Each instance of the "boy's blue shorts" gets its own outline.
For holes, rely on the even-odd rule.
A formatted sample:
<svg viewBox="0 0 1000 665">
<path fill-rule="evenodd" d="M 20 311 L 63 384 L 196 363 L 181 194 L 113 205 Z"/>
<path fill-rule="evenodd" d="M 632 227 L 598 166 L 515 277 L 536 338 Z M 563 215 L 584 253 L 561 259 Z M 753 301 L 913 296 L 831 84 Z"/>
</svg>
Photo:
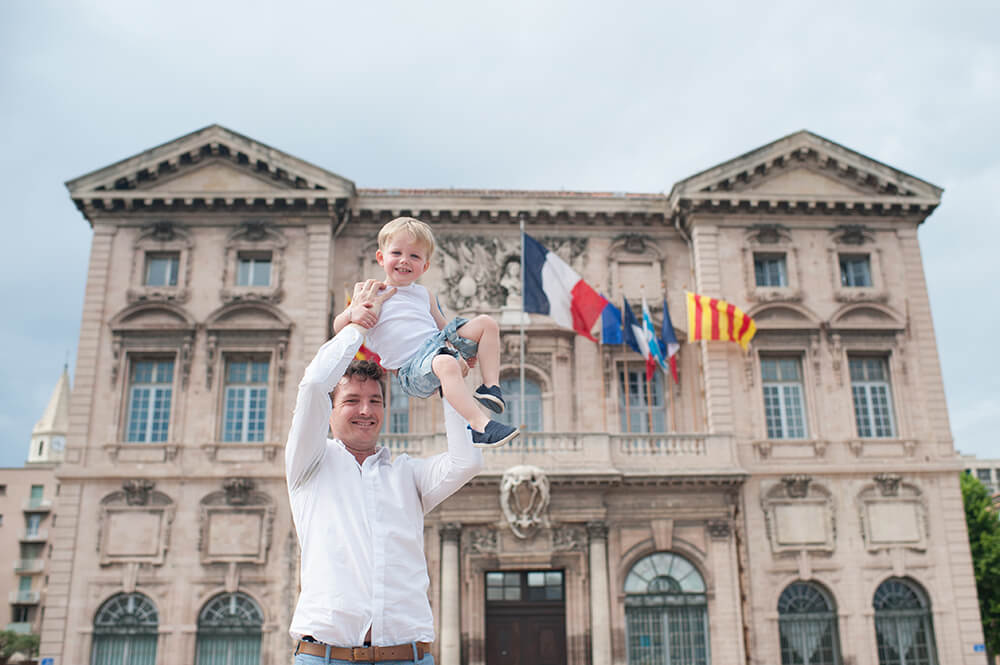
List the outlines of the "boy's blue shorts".
<svg viewBox="0 0 1000 665">
<path fill-rule="evenodd" d="M 457 357 L 460 352 L 466 360 L 476 356 L 478 349 L 478 343 L 460 336 L 456 331 L 469 321 L 461 317 L 456 317 L 441 330 L 427 338 L 413 355 L 397 371 L 397 376 L 404 392 L 408 395 L 420 398 L 427 398 L 440 388 L 440 382 L 432 369 L 433 358 L 442 353 Z"/>
</svg>

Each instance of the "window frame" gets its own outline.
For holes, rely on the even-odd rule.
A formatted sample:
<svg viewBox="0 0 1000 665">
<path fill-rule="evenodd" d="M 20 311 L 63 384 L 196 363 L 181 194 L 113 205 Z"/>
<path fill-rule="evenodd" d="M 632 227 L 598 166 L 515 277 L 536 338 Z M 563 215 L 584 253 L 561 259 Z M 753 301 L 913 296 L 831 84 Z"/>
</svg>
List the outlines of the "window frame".
<svg viewBox="0 0 1000 665">
<path fill-rule="evenodd" d="M 785 586 L 780 595 L 777 603 L 778 617 L 779 650 L 781 658 L 781 665 L 793 665 L 786 658 L 786 650 L 782 642 L 793 641 L 784 635 L 783 628 L 791 630 L 798 624 L 818 624 L 822 626 L 825 622 L 830 628 L 830 644 L 831 658 L 822 662 L 809 658 L 808 665 L 841 665 L 842 660 L 839 630 L 839 621 L 836 601 L 828 590 L 819 584 L 799 579 L 792 582 Z M 786 595 L 795 587 L 801 587 L 806 588 L 817 595 L 825 604 L 825 609 L 821 611 L 782 611 L 782 603 L 786 600 Z M 818 631 L 814 628 L 803 632 L 816 634 Z"/>
<path fill-rule="evenodd" d="M 754 288 L 763 289 L 784 289 L 789 287 L 788 270 L 788 261 L 787 252 L 783 251 L 762 251 L 754 251 L 752 257 L 753 262 Z M 767 283 L 761 283 L 758 277 L 763 276 L 767 277 L 767 272 L 762 272 L 758 269 L 766 262 L 773 262 L 776 261 L 781 261 L 775 265 L 779 265 L 778 280 L 780 283 L 775 284 Z"/>
<path fill-rule="evenodd" d="M 646 390 L 647 383 L 645 379 L 646 366 L 644 361 L 630 360 L 618 360 L 615 364 L 615 389 L 617 393 L 616 407 L 619 432 L 623 434 L 668 434 L 668 419 L 667 412 L 670 397 L 663 372 L 658 367 L 654 372 L 653 380 L 648 384 L 652 390 L 654 397 L 658 395 L 663 402 L 650 404 L 649 395 Z M 630 403 L 632 395 L 631 386 L 633 376 L 639 380 L 635 383 L 642 388 L 643 405 L 634 406 Z M 639 423 L 644 423 L 645 430 L 641 425 L 636 431 L 631 427 L 634 414 L 640 417 Z"/>
<path fill-rule="evenodd" d="M 270 353 L 227 352 L 222 354 L 222 366 L 220 386 L 220 401 L 217 440 L 222 443 L 233 444 L 260 444 L 270 441 L 271 413 L 274 393 L 272 379 L 274 372 Z M 263 381 L 248 381 L 234 384 L 229 381 L 230 365 L 235 362 L 248 363 L 267 362 L 267 378 Z M 231 388 L 244 393 L 241 438 L 235 439 L 227 438 L 227 425 L 229 413 L 229 393 Z M 260 439 L 249 439 L 250 390 L 265 390 L 263 411 L 264 423 Z"/>
<path fill-rule="evenodd" d="M 273 272 L 273 252 L 269 250 L 244 250 L 237 252 L 236 258 L 235 287 L 247 289 L 268 289 L 272 286 Z M 256 283 L 258 267 L 267 264 L 267 278 L 266 283 Z M 246 272 L 247 281 L 243 282 L 245 265 L 247 267 Z"/>
<path fill-rule="evenodd" d="M 893 374 L 889 354 L 847 352 L 847 370 L 850 387 L 850 394 L 852 410 L 854 414 L 854 432 L 857 437 L 864 440 L 897 439 L 900 435 L 894 395 L 895 395 L 892 378 Z M 886 394 L 887 410 L 890 432 L 884 435 L 876 434 L 878 425 L 872 407 L 875 402 L 870 389 L 884 386 Z M 856 382 L 853 375 L 852 366 L 856 360 L 870 360 L 875 359 L 880 361 L 886 377 L 882 380 L 871 380 L 867 379 Z M 865 388 L 867 410 L 868 430 L 871 434 L 866 435 L 862 433 L 861 420 L 861 415 L 858 410 L 856 391 L 858 387 Z"/>
<path fill-rule="evenodd" d="M 138 444 L 163 445 L 169 443 L 173 432 L 174 418 L 177 405 L 177 391 L 178 372 L 176 355 L 138 353 L 129 355 L 127 366 L 127 373 L 128 379 L 122 382 L 124 391 L 120 433 L 119 440 L 126 444 Z M 149 439 L 144 441 L 132 440 L 130 433 L 132 423 L 134 378 L 137 365 L 143 362 L 161 363 L 166 362 L 171 362 L 171 377 L 169 382 L 156 382 L 140 385 L 161 386 L 170 392 L 170 402 L 166 416 L 166 430 L 165 438 L 156 440 Z M 147 418 L 151 416 L 155 401 L 151 398 L 147 410 Z M 148 436 L 151 432 L 153 419 L 149 418 L 145 429 Z"/>
<path fill-rule="evenodd" d="M 760 392 L 762 404 L 764 439 L 770 441 L 795 441 L 808 440 L 813 436 L 811 432 L 809 406 L 810 402 L 807 387 L 805 364 L 803 360 L 804 353 L 793 351 L 782 352 L 769 350 L 759 355 L 758 360 L 761 388 Z M 801 426 L 801 436 L 779 435 L 773 437 L 769 422 L 770 421 L 767 390 L 770 385 L 781 386 L 798 386 L 799 391 Z M 799 376 L 797 382 L 782 380 L 771 380 L 765 378 L 765 362 L 778 362 L 783 360 L 793 360 L 796 364 Z M 786 396 L 785 390 L 778 390 L 777 394 L 779 401 L 781 425 L 784 431 L 788 431 Z"/>
<path fill-rule="evenodd" d="M 838 262 L 840 281 L 840 287 L 844 289 L 870 289 L 876 287 L 871 253 L 859 252 L 838 252 Z M 861 265 L 862 260 L 865 268 L 867 283 L 862 284 L 852 283 L 854 275 L 848 266 L 854 266 Z"/>
<path fill-rule="evenodd" d="M 177 224 L 169 221 L 160 221 L 143 228 L 139 233 L 133 245 L 132 268 L 126 298 L 130 304 L 152 301 L 182 303 L 187 301 L 190 295 L 191 255 L 194 243 L 187 231 Z M 148 284 L 149 256 L 177 255 L 176 283 L 160 285 Z"/>
<path fill-rule="evenodd" d="M 173 289 L 178 286 L 180 279 L 180 250 L 172 251 L 147 251 L 144 253 L 145 267 L 143 271 L 143 279 L 142 284 L 144 287 L 161 289 Z M 160 259 L 168 259 L 167 270 L 165 274 L 165 283 L 153 283 L 150 281 L 152 266 L 152 262 Z"/>
</svg>

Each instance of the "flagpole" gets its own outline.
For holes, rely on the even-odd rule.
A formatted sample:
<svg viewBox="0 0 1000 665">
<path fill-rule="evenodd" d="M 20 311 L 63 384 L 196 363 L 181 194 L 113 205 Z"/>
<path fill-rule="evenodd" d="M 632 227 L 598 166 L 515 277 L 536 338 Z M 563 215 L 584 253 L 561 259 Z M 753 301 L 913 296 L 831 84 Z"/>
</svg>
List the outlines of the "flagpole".
<svg viewBox="0 0 1000 665">
<path fill-rule="evenodd" d="M 676 415 L 675 402 L 673 392 L 673 385 L 671 387 L 672 371 L 669 377 L 665 368 L 664 370 L 666 391 L 669 402 L 670 418 L 670 433 L 676 433 Z M 666 287 L 665 282 L 661 282 L 661 289 L 663 296 L 664 309 L 661 322 L 661 338 L 663 335 L 663 330 L 669 316 L 667 309 L 668 305 L 666 297 Z M 671 357 L 664 358 L 670 367 Z"/>
<path fill-rule="evenodd" d="M 524 238 L 525 230 L 524 213 L 519 215 L 520 238 L 520 266 L 521 288 L 522 311 L 519 323 L 520 328 L 519 335 L 519 394 L 521 429 L 525 428 L 526 413 L 525 408 L 525 322 L 526 315 L 525 310 L 526 283 L 525 278 L 525 243 Z"/>
</svg>

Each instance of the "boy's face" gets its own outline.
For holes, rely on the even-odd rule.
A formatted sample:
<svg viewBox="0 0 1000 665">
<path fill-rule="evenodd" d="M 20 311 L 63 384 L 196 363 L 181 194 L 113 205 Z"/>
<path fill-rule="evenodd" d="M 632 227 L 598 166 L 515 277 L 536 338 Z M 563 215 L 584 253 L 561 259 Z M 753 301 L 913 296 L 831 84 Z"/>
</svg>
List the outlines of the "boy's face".
<svg viewBox="0 0 1000 665">
<path fill-rule="evenodd" d="M 390 238 L 384 249 L 377 250 L 376 255 L 377 262 L 382 266 L 386 274 L 386 283 L 391 286 L 407 286 L 415 282 L 429 267 L 428 255 L 427 249 L 423 243 L 406 233 L 399 233 Z"/>
</svg>

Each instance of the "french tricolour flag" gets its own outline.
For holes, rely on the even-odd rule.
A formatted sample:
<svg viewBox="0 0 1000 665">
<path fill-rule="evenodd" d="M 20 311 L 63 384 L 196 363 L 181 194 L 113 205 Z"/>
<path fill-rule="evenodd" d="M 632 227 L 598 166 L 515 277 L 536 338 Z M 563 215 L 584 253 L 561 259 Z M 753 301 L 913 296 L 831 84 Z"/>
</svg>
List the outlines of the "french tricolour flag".
<svg viewBox="0 0 1000 665">
<path fill-rule="evenodd" d="M 524 261 L 524 289 L 523 300 L 525 312 L 549 315 L 558 325 L 572 329 L 591 340 L 597 341 L 591 334 L 591 330 L 608 301 L 583 281 L 579 275 L 564 261 L 533 238 L 523 233 Z"/>
</svg>

